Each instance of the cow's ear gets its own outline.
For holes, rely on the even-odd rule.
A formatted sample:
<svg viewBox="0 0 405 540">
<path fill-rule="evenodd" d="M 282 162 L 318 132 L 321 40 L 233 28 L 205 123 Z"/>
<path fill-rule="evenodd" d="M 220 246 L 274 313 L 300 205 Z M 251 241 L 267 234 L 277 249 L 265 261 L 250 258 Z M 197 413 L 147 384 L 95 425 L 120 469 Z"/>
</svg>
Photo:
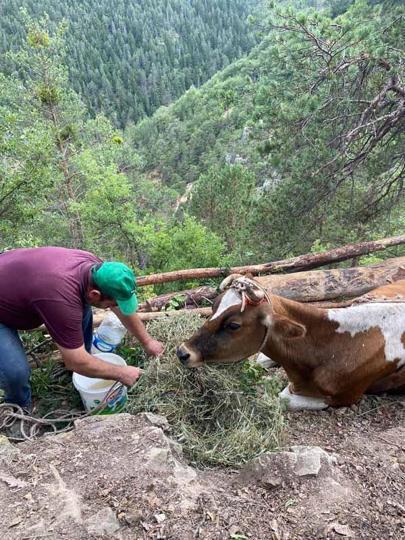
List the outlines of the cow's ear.
<svg viewBox="0 0 405 540">
<path fill-rule="evenodd" d="M 275 335 L 285 339 L 294 339 L 304 337 L 306 333 L 306 327 L 303 325 L 285 317 L 281 316 L 276 316 L 272 322 L 272 329 Z"/>
</svg>

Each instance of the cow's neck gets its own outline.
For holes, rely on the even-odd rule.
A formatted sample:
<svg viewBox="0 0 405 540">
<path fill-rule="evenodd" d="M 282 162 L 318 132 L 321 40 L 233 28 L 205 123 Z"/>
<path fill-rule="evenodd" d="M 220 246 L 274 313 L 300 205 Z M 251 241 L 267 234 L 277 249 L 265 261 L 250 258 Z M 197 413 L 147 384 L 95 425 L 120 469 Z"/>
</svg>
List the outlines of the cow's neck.
<svg viewBox="0 0 405 540">
<path fill-rule="evenodd" d="M 327 317 L 327 311 L 323 309 L 310 306 L 280 297 L 276 296 L 272 296 L 272 308 L 276 315 L 286 317 L 296 323 L 303 325 L 306 329 L 306 334 L 302 338 L 290 339 L 284 339 L 278 336 L 274 337 L 270 331 L 268 341 L 261 350 L 264 354 L 277 361 L 282 365 L 284 361 L 295 361 L 301 364 L 309 367 L 317 365 L 317 358 L 323 357 L 323 340 L 319 338 L 323 335 L 332 335 L 336 326 L 333 322 L 329 321 Z M 325 347 L 328 347 L 328 340 L 325 340 Z"/>
</svg>

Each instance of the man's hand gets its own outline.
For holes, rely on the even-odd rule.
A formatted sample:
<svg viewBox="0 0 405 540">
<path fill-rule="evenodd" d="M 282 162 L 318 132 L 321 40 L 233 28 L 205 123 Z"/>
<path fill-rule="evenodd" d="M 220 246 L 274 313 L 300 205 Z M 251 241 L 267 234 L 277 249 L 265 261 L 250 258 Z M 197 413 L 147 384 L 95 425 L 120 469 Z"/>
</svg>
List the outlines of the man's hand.
<svg viewBox="0 0 405 540">
<path fill-rule="evenodd" d="M 165 348 L 163 343 L 157 340 L 153 339 L 152 339 L 143 345 L 143 348 L 148 355 L 158 357 L 156 356 L 160 356 L 163 353 Z"/>
<path fill-rule="evenodd" d="M 86 352 L 84 345 L 76 349 L 68 349 L 58 346 L 62 354 L 63 360 L 67 369 L 89 377 L 118 381 L 127 386 L 132 386 L 141 375 L 142 370 L 136 367 L 130 366 L 119 366 L 108 363 Z"/>
<path fill-rule="evenodd" d="M 142 373 L 142 370 L 138 368 L 131 366 L 127 366 L 127 367 L 123 369 L 122 375 L 120 376 L 119 381 L 120 382 L 126 386 L 131 387 L 138 379 Z"/>
<path fill-rule="evenodd" d="M 160 341 L 151 337 L 145 327 L 145 326 L 139 316 L 135 312 L 131 315 L 123 315 L 119 309 L 114 307 L 112 310 L 117 316 L 125 327 L 139 342 L 141 344 L 144 351 L 151 356 L 160 356 L 166 348 Z"/>
</svg>

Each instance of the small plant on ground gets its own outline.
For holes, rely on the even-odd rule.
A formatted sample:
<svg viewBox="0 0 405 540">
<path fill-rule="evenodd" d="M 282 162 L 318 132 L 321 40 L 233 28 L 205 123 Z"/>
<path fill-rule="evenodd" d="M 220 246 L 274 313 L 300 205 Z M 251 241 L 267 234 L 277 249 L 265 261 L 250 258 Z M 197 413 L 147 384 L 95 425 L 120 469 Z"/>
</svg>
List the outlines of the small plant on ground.
<svg viewBox="0 0 405 540">
<path fill-rule="evenodd" d="M 32 394 L 35 407 L 35 416 L 42 416 L 48 413 L 56 411 L 60 409 L 67 410 L 79 410 L 83 408 L 79 394 L 74 388 L 72 382 L 72 376 L 71 372 L 67 371 L 63 364 L 54 359 L 49 359 L 40 366 L 32 370 L 31 378 Z"/>
</svg>

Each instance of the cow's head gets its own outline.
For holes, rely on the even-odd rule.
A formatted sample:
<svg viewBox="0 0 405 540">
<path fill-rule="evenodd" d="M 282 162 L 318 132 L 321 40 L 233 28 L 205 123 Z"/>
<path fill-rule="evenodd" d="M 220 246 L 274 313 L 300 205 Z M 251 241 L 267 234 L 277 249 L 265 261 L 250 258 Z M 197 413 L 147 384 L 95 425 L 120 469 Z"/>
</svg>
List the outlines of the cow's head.
<svg viewBox="0 0 405 540">
<path fill-rule="evenodd" d="M 177 356 L 186 367 L 198 367 L 206 363 L 231 363 L 244 359 L 258 351 L 263 345 L 271 325 L 272 315 L 271 301 L 265 290 L 252 279 L 239 275 L 234 274 L 225 279 L 221 284 L 220 289 L 224 291 L 217 299 L 213 307 L 213 314 L 207 322 L 188 340 L 180 345 L 177 350 Z"/>
</svg>

